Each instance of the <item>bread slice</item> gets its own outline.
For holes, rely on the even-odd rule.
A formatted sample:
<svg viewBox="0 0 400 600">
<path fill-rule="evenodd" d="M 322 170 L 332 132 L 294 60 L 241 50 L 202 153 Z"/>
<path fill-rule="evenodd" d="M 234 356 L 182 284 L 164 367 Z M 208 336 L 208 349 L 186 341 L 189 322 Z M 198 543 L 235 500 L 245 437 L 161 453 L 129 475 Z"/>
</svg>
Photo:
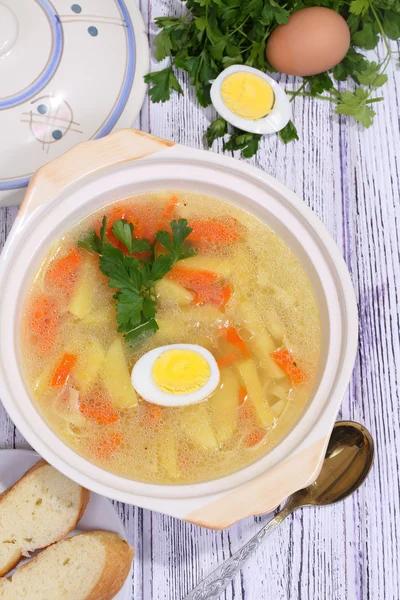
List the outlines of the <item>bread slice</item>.
<svg viewBox="0 0 400 600">
<path fill-rule="evenodd" d="M 128 576 L 133 556 L 133 549 L 115 533 L 100 531 L 94 531 L 76 535 L 55 544 L 42 552 L 17 570 L 11 579 L 0 579 L 0 600 L 111 600 L 118 593 Z"/>
<path fill-rule="evenodd" d="M 23 556 L 29 556 L 31 552 L 46 547 L 63 538 L 74 529 L 83 514 L 89 499 L 89 491 L 70 480 L 44 461 L 40 460 L 12 487 L 0 495 L 0 576 L 5 575 L 18 563 Z"/>
</svg>

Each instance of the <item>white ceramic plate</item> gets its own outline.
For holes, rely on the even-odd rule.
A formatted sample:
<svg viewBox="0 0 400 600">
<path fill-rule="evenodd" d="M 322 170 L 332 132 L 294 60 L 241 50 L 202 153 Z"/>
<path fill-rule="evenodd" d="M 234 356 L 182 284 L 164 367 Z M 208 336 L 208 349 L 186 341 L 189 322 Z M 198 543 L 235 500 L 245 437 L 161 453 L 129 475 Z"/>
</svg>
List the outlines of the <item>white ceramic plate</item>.
<svg viewBox="0 0 400 600">
<path fill-rule="evenodd" d="M 78 524 L 78 526 L 68 537 L 81 532 L 102 529 L 115 532 L 123 539 L 127 539 L 122 522 L 110 501 L 104 497 L 91 492 L 91 497 L 84 515 Z M 25 474 L 40 458 L 38 454 L 32 451 L 24 450 L 0 450 L 0 493 L 9 488 Z M 131 596 L 130 592 L 132 567 L 130 573 L 121 591 L 114 598 L 114 600 L 130 600 Z M 17 568 L 22 564 L 27 561 L 21 561 Z"/>
<path fill-rule="evenodd" d="M 22 201 L 25 189 L 33 173 L 44 164 L 63 154 L 79 142 L 102 137 L 113 130 L 132 126 L 142 106 L 146 89 L 143 77 L 149 69 L 149 46 L 145 26 L 136 0 L 27 0 L 0 0 L 0 206 L 18 204 Z"/>
</svg>

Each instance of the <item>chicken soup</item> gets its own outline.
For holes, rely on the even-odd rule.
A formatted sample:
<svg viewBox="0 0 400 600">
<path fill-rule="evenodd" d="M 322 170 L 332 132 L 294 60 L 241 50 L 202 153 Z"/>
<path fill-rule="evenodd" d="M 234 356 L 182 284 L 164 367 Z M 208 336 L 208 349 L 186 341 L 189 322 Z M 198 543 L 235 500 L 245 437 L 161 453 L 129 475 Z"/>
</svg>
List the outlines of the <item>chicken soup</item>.
<svg viewBox="0 0 400 600">
<path fill-rule="evenodd" d="M 277 445 L 299 419 L 305 407 L 316 376 L 320 352 L 320 322 L 317 302 L 305 270 L 285 242 L 259 219 L 221 200 L 190 192 L 166 192 L 129 197 L 86 217 L 53 245 L 37 273 L 25 302 L 22 323 L 22 352 L 27 382 L 41 413 L 58 436 L 81 455 L 104 469 L 131 479 L 158 484 L 188 484 L 222 477 L 249 465 Z"/>
</svg>

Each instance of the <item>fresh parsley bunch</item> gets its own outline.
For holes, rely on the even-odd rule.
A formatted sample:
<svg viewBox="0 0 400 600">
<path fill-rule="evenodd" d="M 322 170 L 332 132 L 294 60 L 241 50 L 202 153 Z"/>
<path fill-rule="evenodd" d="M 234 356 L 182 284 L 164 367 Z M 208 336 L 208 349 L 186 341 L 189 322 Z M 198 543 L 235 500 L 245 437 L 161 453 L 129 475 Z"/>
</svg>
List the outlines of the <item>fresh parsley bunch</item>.
<svg viewBox="0 0 400 600">
<path fill-rule="evenodd" d="M 108 277 L 108 286 L 117 290 L 115 294 L 118 328 L 118 332 L 123 333 L 126 341 L 131 342 L 136 342 L 146 335 L 154 334 L 158 329 L 156 319 L 157 305 L 155 289 L 155 284 L 169 272 L 177 261 L 193 254 L 192 249 L 185 247 L 184 242 L 192 230 L 188 225 L 186 219 L 171 222 L 172 234 L 166 231 L 158 231 L 155 237 L 164 249 L 165 253 L 154 256 L 154 246 L 147 239 L 140 239 L 134 236 L 134 225 L 124 220 L 115 221 L 112 228 L 112 232 L 125 248 L 128 254 L 124 254 L 122 250 L 107 242 L 107 219 L 104 215 L 99 237 L 93 229 L 85 238 L 78 242 L 79 247 L 100 255 L 99 266 L 102 273 Z M 149 260 L 142 260 L 133 256 L 135 253 L 150 253 Z"/>
<path fill-rule="evenodd" d="M 382 97 L 371 97 L 374 91 L 387 81 L 386 69 L 392 55 L 388 39 L 396 40 L 400 39 L 400 0 L 299 0 L 229 0 L 186 0 L 187 13 L 180 17 L 158 17 L 155 22 L 161 29 L 154 41 L 156 59 L 160 61 L 171 56 L 171 64 L 166 68 L 148 75 L 144 78 L 151 86 L 149 91 L 152 102 L 164 102 L 170 99 L 171 91 L 184 93 L 175 75 L 175 69 L 182 69 L 187 72 L 200 104 L 204 107 L 209 106 L 211 82 L 226 67 L 236 64 L 245 64 L 262 70 L 271 69 L 266 60 L 265 49 L 267 38 L 277 25 L 286 23 L 293 12 L 309 6 L 322 6 L 335 10 L 347 20 L 351 33 L 351 47 L 342 62 L 329 72 L 304 78 L 302 86 L 291 95 L 311 96 L 332 102 L 336 105 L 335 113 L 352 116 L 365 127 L 370 127 L 375 113 L 371 105 L 382 100 Z M 224 142 L 224 150 L 241 150 L 244 157 L 249 158 L 257 152 L 261 136 L 232 128 L 229 140 Z M 216 138 L 224 137 L 228 132 L 228 124 L 219 117 L 207 130 L 206 137 L 209 147 Z M 381 38 L 385 43 L 387 54 L 382 63 L 370 62 L 359 49 L 373 50 Z M 279 134 L 285 144 L 298 138 L 294 124 L 290 122 Z M 357 85 L 355 91 L 339 91 L 333 80 L 345 82 L 350 77 Z"/>
</svg>

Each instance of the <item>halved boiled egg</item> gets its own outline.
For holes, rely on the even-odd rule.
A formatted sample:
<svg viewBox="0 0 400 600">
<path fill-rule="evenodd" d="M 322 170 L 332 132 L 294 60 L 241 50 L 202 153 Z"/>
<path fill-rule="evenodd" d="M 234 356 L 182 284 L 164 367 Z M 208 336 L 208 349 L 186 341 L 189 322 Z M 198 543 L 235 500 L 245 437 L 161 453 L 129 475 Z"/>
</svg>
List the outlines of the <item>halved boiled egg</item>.
<svg viewBox="0 0 400 600">
<path fill-rule="evenodd" d="M 149 402 L 166 406 L 183 406 L 196 403 L 205 399 L 217 388 L 220 378 L 219 368 L 215 359 L 209 351 L 201 346 L 190 344 L 174 344 L 156 348 L 143 355 L 135 364 L 132 371 L 132 384 L 139 395 Z"/>
<path fill-rule="evenodd" d="M 277 82 L 261 71 L 244 65 L 234 65 L 222 71 L 212 84 L 211 91 L 211 100 L 216 110 L 227 122 L 236 127 L 247 132 L 263 134 L 275 133 L 284 128 L 292 116 L 291 106 L 287 95 Z"/>
</svg>

